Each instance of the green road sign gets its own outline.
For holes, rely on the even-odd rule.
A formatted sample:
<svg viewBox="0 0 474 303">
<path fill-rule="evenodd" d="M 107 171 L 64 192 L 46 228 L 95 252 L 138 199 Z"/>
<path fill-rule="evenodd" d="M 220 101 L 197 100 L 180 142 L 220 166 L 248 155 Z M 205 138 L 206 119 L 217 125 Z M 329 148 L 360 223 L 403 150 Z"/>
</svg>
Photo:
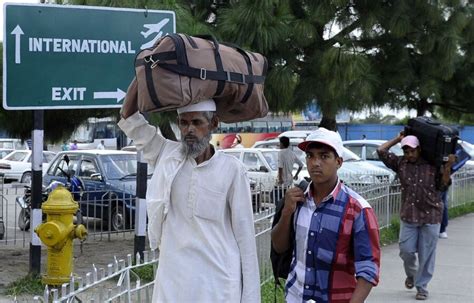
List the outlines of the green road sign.
<svg viewBox="0 0 474 303">
<path fill-rule="evenodd" d="M 127 89 L 134 75 L 134 58 L 142 49 L 151 47 L 155 41 L 166 34 L 175 32 L 175 13 L 170 11 L 144 10 L 82 6 L 15 4 L 5 3 L 4 8 L 4 36 L 3 105 L 5 109 L 15 110 L 24 109 L 62 109 L 85 108 L 117 108 L 121 106 Z"/>
</svg>

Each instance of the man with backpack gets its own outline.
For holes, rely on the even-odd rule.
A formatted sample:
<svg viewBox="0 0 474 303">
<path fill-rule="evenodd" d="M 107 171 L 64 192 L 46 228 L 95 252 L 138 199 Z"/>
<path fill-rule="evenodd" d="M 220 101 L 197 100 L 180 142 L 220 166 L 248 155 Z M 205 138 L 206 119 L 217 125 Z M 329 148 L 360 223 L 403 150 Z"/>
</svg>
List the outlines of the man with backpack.
<svg viewBox="0 0 474 303">
<path fill-rule="evenodd" d="M 122 108 L 119 126 L 143 153 L 143 157 L 155 170 L 146 194 L 148 219 L 148 232 L 151 249 L 159 249 L 160 257 L 154 287 L 153 302 L 185 302 L 208 303 L 218 302 L 247 303 L 260 303 L 260 284 L 250 188 L 249 180 L 243 163 L 234 157 L 218 151 L 210 144 L 212 130 L 217 128 L 219 120 L 216 114 L 216 104 L 212 99 L 178 108 L 178 119 L 177 123 L 181 133 L 181 142 L 175 142 L 164 138 L 156 128 L 150 125 L 138 111 L 137 103 L 127 98 Z"/>
<path fill-rule="evenodd" d="M 272 255 L 292 255 L 285 287 L 286 302 L 302 302 L 311 301 L 321 303 L 327 302 L 336 303 L 363 303 L 369 294 L 373 286 L 377 285 L 379 278 L 380 257 L 379 230 L 376 217 L 369 203 L 344 184 L 337 176 L 337 171 L 343 163 L 342 155 L 343 151 L 342 141 L 339 134 L 320 127 L 297 146 L 305 152 L 308 171 L 311 181 L 306 188 L 292 187 L 286 192 L 283 205 L 276 214 L 272 234 Z M 272 257 L 272 265 L 277 263 Z M 280 264 L 283 268 L 286 264 Z"/>
<path fill-rule="evenodd" d="M 408 290 L 416 286 L 417 292 L 415 298 L 419 300 L 426 300 L 428 296 L 427 286 L 433 275 L 435 263 L 436 250 L 443 210 L 443 202 L 441 198 L 441 191 L 445 191 L 450 184 L 451 167 L 455 160 L 455 156 L 450 154 L 448 162 L 441 167 L 440 175 L 438 169 L 421 156 L 421 148 L 419 140 L 416 136 L 411 135 L 405 136 L 402 131 L 398 136 L 382 144 L 377 151 L 380 158 L 386 166 L 395 171 L 398 175 L 401 183 L 402 199 L 400 213 L 400 236 L 399 240 L 400 256 L 403 261 L 404 268 L 406 275 L 405 286 Z M 388 151 L 393 146 L 400 142 L 403 150 L 403 156 L 398 156 Z"/>
</svg>

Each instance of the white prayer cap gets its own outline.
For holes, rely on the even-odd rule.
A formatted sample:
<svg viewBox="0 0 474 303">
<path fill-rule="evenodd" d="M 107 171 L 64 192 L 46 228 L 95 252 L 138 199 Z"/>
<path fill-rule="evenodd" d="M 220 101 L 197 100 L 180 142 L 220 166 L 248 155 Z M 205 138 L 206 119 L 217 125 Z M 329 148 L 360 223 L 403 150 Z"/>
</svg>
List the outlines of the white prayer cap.
<svg viewBox="0 0 474 303">
<path fill-rule="evenodd" d="M 198 112 L 209 111 L 213 112 L 216 111 L 216 105 L 214 100 L 213 99 L 209 99 L 209 100 L 200 101 L 200 102 L 182 107 L 177 109 L 177 113 L 180 114 L 188 112 Z"/>
</svg>

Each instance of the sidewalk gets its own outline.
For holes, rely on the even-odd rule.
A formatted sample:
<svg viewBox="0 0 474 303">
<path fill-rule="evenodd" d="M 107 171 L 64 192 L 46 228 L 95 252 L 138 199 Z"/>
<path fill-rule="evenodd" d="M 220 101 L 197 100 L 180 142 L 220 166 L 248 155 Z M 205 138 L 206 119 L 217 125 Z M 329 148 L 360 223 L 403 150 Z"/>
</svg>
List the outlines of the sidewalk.
<svg viewBox="0 0 474 303">
<path fill-rule="evenodd" d="M 449 221 L 448 231 L 449 239 L 439 239 L 438 243 L 435 270 L 433 278 L 428 286 L 430 294 L 426 302 L 433 303 L 469 303 L 474 302 L 474 214 L 469 214 Z M 398 255 L 399 251 L 398 244 L 393 244 L 382 249 L 381 272 L 380 282 L 378 286 L 373 289 L 366 303 L 381 303 L 420 302 L 415 299 L 416 289 L 408 290 L 404 287 L 405 274 L 403 269 L 402 262 Z"/>
</svg>

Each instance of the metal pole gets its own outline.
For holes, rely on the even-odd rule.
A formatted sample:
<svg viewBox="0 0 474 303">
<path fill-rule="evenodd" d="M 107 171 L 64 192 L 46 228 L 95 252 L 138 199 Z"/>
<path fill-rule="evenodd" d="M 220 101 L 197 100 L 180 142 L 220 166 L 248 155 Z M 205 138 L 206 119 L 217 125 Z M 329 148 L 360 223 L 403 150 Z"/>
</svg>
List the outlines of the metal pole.
<svg viewBox="0 0 474 303">
<path fill-rule="evenodd" d="M 143 155 L 141 151 L 137 151 L 137 176 L 136 197 L 135 220 L 135 228 L 134 251 L 134 256 L 135 258 L 138 252 L 143 261 L 143 253 L 145 249 L 146 227 L 146 219 L 147 215 L 146 210 L 146 198 L 147 182 L 148 178 L 147 173 L 147 163 L 143 161 Z"/>
<path fill-rule="evenodd" d="M 34 125 L 32 135 L 33 139 L 32 150 L 32 187 L 31 216 L 30 220 L 31 224 L 31 231 L 30 254 L 29 258 L 30 264 L 30 273 L 37 275 L 40 273 L 41 261 L 41 241 L 35 232 L 35 228 L 42 223 L 42 212 L 41 208 L 42 198 L 42 169 L 43 147 L 43 142 L 44 132 L 43 128 L 44 122 L 44 110 L 33 110 L 34 118 Z"/>
</svg>

